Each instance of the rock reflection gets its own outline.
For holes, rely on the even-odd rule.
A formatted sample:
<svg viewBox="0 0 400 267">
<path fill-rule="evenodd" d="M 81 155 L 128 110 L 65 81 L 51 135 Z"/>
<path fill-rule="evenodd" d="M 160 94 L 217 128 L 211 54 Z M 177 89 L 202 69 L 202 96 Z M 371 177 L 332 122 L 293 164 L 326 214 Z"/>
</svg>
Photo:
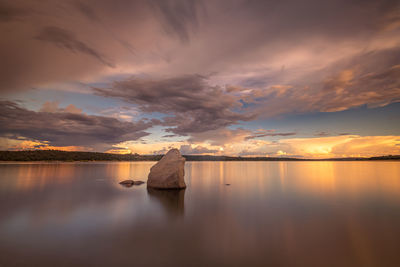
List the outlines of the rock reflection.
<svg viewBox="0 0 400 267">
<path fill-rule="evenodd" d="M 168 215 L 168 216 L 175 217 L 180 217 L 184 215 L 184 203 L 185 189 L 174 189 L 164 190 L 149 188 L 147 188 L 147 190 L 148 194 L 151 199 L 156 199 L 162 206 Z"/>
</svg>

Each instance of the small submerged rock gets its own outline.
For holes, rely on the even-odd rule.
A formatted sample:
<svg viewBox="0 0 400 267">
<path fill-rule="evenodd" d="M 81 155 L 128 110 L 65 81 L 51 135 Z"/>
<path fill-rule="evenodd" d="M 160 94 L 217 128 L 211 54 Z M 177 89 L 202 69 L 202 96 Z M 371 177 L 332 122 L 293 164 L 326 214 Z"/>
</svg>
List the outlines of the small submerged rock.
<svg viewBox="0 0 400 267">
<path fill-rule="evenodd" d="M 144 181 L 136 180 L 138 181 L 133 181 L 133 185 L 140 185 L 146 183 Z"/>
<path fill-rule="evenodd" d="M 133 186 L 134 182 L 133 180 L 123 180 L 125 181 L 120 181 L 122 182 L 118 183 L 124 186 L 129 187 Z"/>
<path fill-rule="evenodd" d="M 120 181 L 122 182 L 118 183 L 126 187 L 132 187 L 133 185 L 137 186 L 142 184 L 146 182 L 144 182 L 139 180 L 136 181 L 132 180 L 123 180 L 125 181 Z"/>
</svg>

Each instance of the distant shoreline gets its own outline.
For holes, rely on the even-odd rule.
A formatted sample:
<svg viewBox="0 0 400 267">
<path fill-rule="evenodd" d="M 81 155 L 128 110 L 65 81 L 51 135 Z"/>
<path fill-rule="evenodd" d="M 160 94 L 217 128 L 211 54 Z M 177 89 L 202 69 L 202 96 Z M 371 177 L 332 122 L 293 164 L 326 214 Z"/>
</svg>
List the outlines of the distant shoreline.
<svg viewBox="0 0 400 267">
<path fill-rule="evenodd" d="M 0 151 L 0 163 L 21 162 L 110 162 L 153 161 L 159 161 L 163 155 L 150 155 L 128 154 L 118 154 L 95 152 L 81 152 L 79 151 L 73 152 L 54 150 L 32 150 L 28 151 Z M 241 157 L 223 156 L 201 155 L 184 155 L 187 161 L 377 161 L 388 160 L 395 161 L 400 160 L 400 155 L 391 155 L 375 157 L 363 158 L 359 157 L 355 158 L 337 158 L 315 159 L 311 159 L 275 157 Z"/>
<path fill-rule="evenodd" d="M 234 160 L 236 161 L 230 160 L 186 160 L 186 162 L 378 162 L 376 161 L 383 162 L 400 162 L 400 159 L 385 159 L 359 160 L 355 159 L 337 160 L 329 159 L 307 160 L 288 160 L 282 159 L 284 160 Z M 154 160 L 137 160 L 133 161 L 133 160 L 128 161 L 108 160 L 94 160 L 90 161 L 86 160 L 76 160 L 72 161 L 64 160 L 66 161 L 54 160 L 37 160 L 15 161 L 9 161 L 0 161 L 0 165 L 5 164 L 33 164 L 31 163 L 43 164 L 48 163 L 46 164 L 71 163 L 71 164 L 78 163 L 115 163 L 146 162 L 158 162 Z"/>
</svg>

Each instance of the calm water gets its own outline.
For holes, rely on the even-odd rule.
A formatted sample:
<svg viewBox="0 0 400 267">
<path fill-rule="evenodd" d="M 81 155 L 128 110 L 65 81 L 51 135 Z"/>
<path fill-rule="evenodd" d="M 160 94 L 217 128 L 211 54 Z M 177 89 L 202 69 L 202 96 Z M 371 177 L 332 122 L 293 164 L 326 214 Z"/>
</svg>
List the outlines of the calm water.
<svg viewBox="0 0 400 267">
<path fill-rule="evenodd" d="M 187 187 L 185 191 L 148 191 L 145 185 L 128 188 L 123 187 L 117 183 L 125 179 L 135 179 L 146 180 L 149 169 L 155 162 L 116 163 L 48 163 L 0 164 L 0 266 L 225 266 L 400 266 L 400 162 L 187 162 L 185 166 Z"/>
</svg>

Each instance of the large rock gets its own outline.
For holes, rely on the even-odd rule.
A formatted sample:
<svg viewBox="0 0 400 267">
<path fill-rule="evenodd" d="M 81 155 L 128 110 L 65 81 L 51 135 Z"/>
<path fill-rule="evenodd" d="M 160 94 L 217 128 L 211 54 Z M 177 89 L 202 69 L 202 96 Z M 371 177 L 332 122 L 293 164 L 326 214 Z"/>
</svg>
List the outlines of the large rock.
<svg viewBox="0 0 400 267">
<path fill-rule="evenodd" d="M 164 189 L 182 189 L 187 187 L 184 180 L 184 170 L 185 158 L 181 156 L 179 150 L 175 149 L 171 149 L 167 154 L 163 156 L 161 160 L 151 167 L 150 172 L 148 177 L 147 186 L 151 188 Z"/>
</svg>

